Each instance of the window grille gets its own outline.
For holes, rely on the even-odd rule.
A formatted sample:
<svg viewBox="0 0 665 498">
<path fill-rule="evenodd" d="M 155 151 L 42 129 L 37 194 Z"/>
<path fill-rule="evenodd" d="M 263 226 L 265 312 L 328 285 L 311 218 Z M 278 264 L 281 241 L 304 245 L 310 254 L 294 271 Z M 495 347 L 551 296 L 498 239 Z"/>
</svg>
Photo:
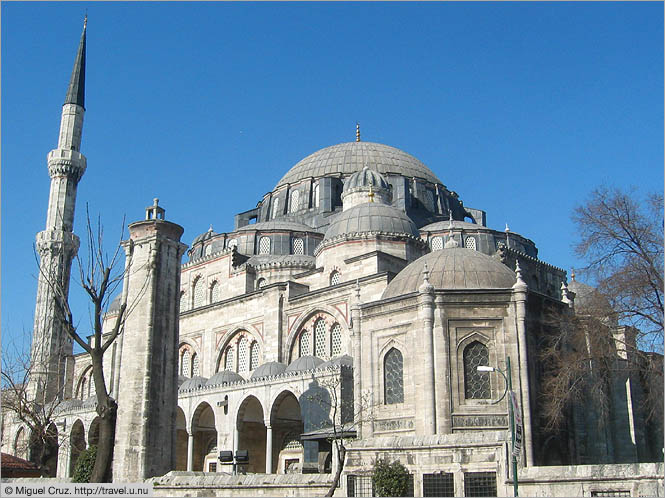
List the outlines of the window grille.
<svg viewBox="0 0 665 498">
<path fill-rule="evenodd" d="M 304 253 L 304 243 L 303 239 L 299 238 L 295 238 L 293 241 L 293 254 L 296 255 L 303 255 Z"/>
<path fill-rule="evenodd" d="M 319 183 L 316 183 L 314 186 L 313 202 L 315 207 L 319 207 Z"/>
<path fill-rule="evenodd" d="M 454 488 L 454 477 L 452 473 L 438 473 L 434 474 L 423 474 L 423 497 L 455 497 Z"/>
<path fill-rule="evenodd" d="M 235 371 L 235 357 L 234 350 L 230 345 L 227 349 L 225 360 L 224 369 L 226 370 Z"/>
<path fill-rule="evenodd" d="M 193 288 L 194 300 L 193 304 L 194 308 L 200 307 L 205 304 L 205 292 L 203 279 L 200 277 L 195 280 Z"/>
<path fill-rule="evenodd" d="M 266 283 L 266 281 L 264 278 L 260 278 L 257 282 L 257 290 L 262 288 L 265 287 Z"/>
<path fill-rule="evenodd" d="M 181 313 L 187 310 L 187 305 L 186 301 L 185 294 L 184 292 L 181 292 L 180 297 L 180 306 L 179 304 L 180 309 L 180 313 Z"/>
<path fill-rule="evenodd" d="M 192 376 L 200 376 L 199 360 L 198 355 L 194 353 L 191 360 L 192 364 Z"/>
<path fill-rule="evenodd" d="M 331 274 L 330 279 L 330 284 L 331 286 L 338 285 L 341 281 L 341 276 L 339 272 L 334 270 Z"/>
<path fill-rule="evenodd" d="M 227 243 L 227 248 L 230 249 L 234 247 L 237 247 L 238 243 L 236 239 L 230 239 Z"/>
<path fill-rule="evenodd" d="M 347 496 L 352 497 L 370 497 L 374 496 L 374 491 L 373 482 L 371 476 L 367 476 L 347 475 Z"/>
<path fill-rule="evenodd" d="M 310 343 L 311 345 L 311 334 L 308 330 L 304 330 L 301 334 L 300 341 L 300 356 L 309 355 L 311 354 Z"/>
<path fill-rule="evenodd" d="M 393 404 L 404 402 L 403 387 L 403 357 L 399 350 L 392 348 L 386 355 L 384 361 L 384 382 L 385 404 Z"/>
<path fill-rule="evenodd" d="M 489 353 L 487 347 L 478 341 L 474 341 L 465 348 L 463 353 L 464 373 L 465 395 L 466 399 L 490 399 L 490 381 L 489 372 L 478 372 L 477 367 L 482 365 L 485 366 L 489 365 Z"/>
<path fill-rule="evenodd" d="M 293 213 L 297 212 L 300 208 L 300 191 L 298 190 L 294 190 L 291 195 L 291 208 L 290 212 Z"/>
<path fill-rule="evenodd" d="M 442 237 L 438 236 L 431 238 L 431 247 L 432 251 L 441 250 L 443 249 L 443 241 Z"/>
<path fill-rule="evenodd" d="M 217 463 L 215 462 L 209 462 L 208 471 L 209 472 L 217 472 Z"/>
<path fill-rule="evenodd" d="M 191 377 L 191 354 L 189 350 L 185 349 L 182 354 L 181 359 L 181 370 L 180 375 L 187 377 Z"/>
<path fill-rule="evenodd" d="M 471 249 L 476 250 L 476 241 L 475 237 L 469 236 L 465 238 L 464 242 L 464 246 L 467 248 Z"/>
<path fill-rule="evenodd" d="M 591 491 L 591 497 L 612 497 L 631 496 L 630 491 L 626 490 L 599 490 L 595 491 Z"/>
<path fill-rule="evenodd" d="M 325 346 L 326 344 L 326 327 L 325 323 L 323 319 L 319 319 L 315 322 L 314 329 L 314 356 L 325 359 L 327 359 Z"/>
<path fill-rule="evenodd" d="M 488 497 L 497 496 L 496 473 L 494 472 L 473 472 L 473 473 L 464 473 L 464 496 L 469 497 Z"/>
<path fill-rule="evenodd" d="M 275 198 L 273 201 L 272 212 L 272 217 L 273 219 L 277 217 L 279 214 L 279 198 Z"/>
<path fill-rule="evenodd" d="M 270 248 L 271 242 L 269 237 L 261 237 L 259 243 L 259 254 L 270 254 Z"/>
<path fill-rule="evenodd" d="M 243 336 L 240 340 L 238 344 L 238 371 L 243 372 L 247 371 L 248 363 L 247 365 L 248 347 L 248 341 L 246 336 Z"/>
<path fill-rule="evenodd" d="M 259 348 L 258 343 L 255 342 L 251 345 L 250 350 L 250 371 L 252 371 L 256 368 L 257 368 L 259 361 Z"/>
<path fill-rule="evenodd" d="M 210 296 L 211 304 L 220 300 L 220 287 L 217 281 L 213 281 L 210 291 Z"/>
<path fill-rule="evenodd" d="M 341 326 L 336 322 L 331 329 L 331 356 L 336 356 L 341 355 L 342 349 Z"/>
</svg>

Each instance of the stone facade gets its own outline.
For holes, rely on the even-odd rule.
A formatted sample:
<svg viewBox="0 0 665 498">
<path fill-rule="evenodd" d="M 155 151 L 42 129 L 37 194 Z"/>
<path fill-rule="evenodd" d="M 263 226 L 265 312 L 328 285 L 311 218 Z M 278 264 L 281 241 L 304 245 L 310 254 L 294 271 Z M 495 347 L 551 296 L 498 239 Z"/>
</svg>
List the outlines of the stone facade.
<svg viewBox="0 0 665 498">
<path fill-rule="evenodd" d="M 119 405 L 113 478 L 120 481 L 154 478 L 157 495 L 186 495 L 195 489 L 209 495 L 309 495 L 328 486 L 337 461 L 331 433 L 342 433 L 349 441 L 343 479 L 336 495 L 372 493 L 367 477 L 376 458 L 401 460 L 412 474 L 413 495 L 508 494 L 512 485 L 507 443 L 509 399 L 502 369 L 510 376 L 524 430 L 519 476 L 532 494 L 614 491 L 616 477 L 635 472 L 631 493 L 662 487 L 662 467 L 637 465 L 662 458 L 662 448 L 649 446 L 643 415 L 635 405 L 641 386 L 636 379 L 620 379 L 611 387 L 614 410 L 610 415 L 613 431 L 598 431 L 597 421 L 578 406 L 565 433 L 548 432 L 539 416 L 543 375 L 538 362 L 542 339 L 554 332 L 543 322 L 546 309 L 570 314 L 574 301 L 563 270 L 540 260 L 535 242 L 519 234 L 487 228 L 485 211 L 468 208 L 419 159 L 392 147 L 363 141 L 358 140 L 325 148 L 299 161 L 253 209 L 235 215 L 235 229 L 228 233 L 206 232 L 195 238 L 182 265 L 181 227 L 162 219 L 156 202 L 145 220 L 130 225 L 130 240 L 124 244 L 132 259 L 122 294 L 132 308 L 121 335 L 105 358 L 107 386 Z M 54 357 L 66 366 L 55 380 L 65 387 L 56 425 L 62 441 L 58 454 L 57 476 L 70 476 L 79 446 L 94 443 L 96 420 L 89 359 L 65 350 Z M 250 461 L 239 469 L 244 476 L 232 476 L 216 455 L 222 450 L 248 450 Z M 3 432 L 3 451 L 17 452 L 21 426 L 9 424 Z M 63 127 L 80 131 L 82 114 L 67 102 Z M 45 331 L 56 338 L 58 330 L 35 327 L 35 342 L 42 343 Z M 111 304 L 104 323 L 110 323 L 119 310 L 120 296 Z M 579 466 L 580 462 L 612 464 L 618 460 L 635 466 Z M 40 283 L 37 316 L 47 316 L 39 303 L 45 300 Z M 73 217 L 73 197 L 65 195 L 67 211 Z M 68 261 L 61 261 L 62 279 L 68 274 Z"/>
</svg>

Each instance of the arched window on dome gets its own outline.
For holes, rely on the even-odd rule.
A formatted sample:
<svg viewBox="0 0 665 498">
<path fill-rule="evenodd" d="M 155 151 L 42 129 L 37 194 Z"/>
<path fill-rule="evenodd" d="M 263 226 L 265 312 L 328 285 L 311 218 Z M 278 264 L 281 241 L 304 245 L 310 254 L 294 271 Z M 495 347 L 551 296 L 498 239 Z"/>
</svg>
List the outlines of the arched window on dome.
<svg viewBox="0 0 665 498">
<path fill-rule="evenodd" d="M 300 208 L 300 191 L 298 190 L 294 190 L 291 194 L 291 203 L 290 212 L 293 213 L 297 212 Z"/>
<path fill-rule="evenodd" d="M 325 321 L 322 319 L 318 319 L 314 325 L 314 356 L 324 359 L 328 359 L 327 351 L 326 350 L 327 334 Z"/>
<path fill-rule="evenodd" d="M 194 281 L 192 290 L 193 294 L 193 307 L 196 308 L 205 305 L 205 293 L 204 282 L 202 277 L 197 277 Z"/>
<path fill-rule="evenodd" d="M 490 379 L 489 372 L 478 372 L 477 366 L 489 366 L 489 350 L 485 345 L 478 341 L 474 341 L 464 348 L 463 354 L 464 376 L 464 390 L 466 399 L 490 399 Z"/>
<path fill-rule="evenodd" d="M 395 348 L 391 348 L 386 354 L 384 358 L 384 399 L 385 404 L 396 404 L 404 402 L 403 381 L 403 357 L 401 352 Z"/>
<path fill-rule="evenodd" d="M 467 236 L 464 240 L 464 247 L 467 248 L 471 249 L 476 250 L 476 238 L 472 236 Z"/>
<path fill-rule="evenodd" d="M 319 182 L 316 182 L 314 186 L 313 195 L 313 203 L 314 207 L 319 207 Z"/>
<path fill-rule="evenodd" d="M 308 330 L 303 330 L 301 334 L 300 339 L 299 356 L 311 355 L 311 332 Z"/>
<path fill-rule="evenodd" d="M 207 256 L 211 254 L 212 252 L 212 246 L 213 245 L 209 244 L 204 248 L 204 255 Z"/>
<path fill-rule="evenodd" d="M 273 198 L 272 211 L 272 216 L 271 216 L 273 219 L 277 217 L 280 213 L 279 208 L 280 203 L 280 199 L 278 198 Z"/>
<path fill-rule="evenodd" d="M 270 254 L 271 242 L 270 238 L 266 236 L 264 236 L 260 238 L 259 243 L 259 254 Z"/>
<path fill-rule="evenodd" d="M 330 274 L 330 285 L 332 286 L 337 285 L 342 282 L 341 281 L 341 273 L 335 270 Z"/>
<path fill-rule="evenodd" d="M 296 255 L 303 255 L 304 253 L 304 242 L 302 238 L 294 238 L 293 241 L 293 254 Z"/>
<path fill-rule="evenodd" d="M 220 286 L 218 282 L 217 281 L 213 281 L 211 285 L 210 292 L 210 302 L 213 303 L 218 302 L 220 299 Z"/>
<path fill-rule="evenodd" d="M 438 236 L 432 238 L 430 243 L 432 251 L 442 250 L 443 248 L 443 241 L 442 237 Z"/>
</svg>

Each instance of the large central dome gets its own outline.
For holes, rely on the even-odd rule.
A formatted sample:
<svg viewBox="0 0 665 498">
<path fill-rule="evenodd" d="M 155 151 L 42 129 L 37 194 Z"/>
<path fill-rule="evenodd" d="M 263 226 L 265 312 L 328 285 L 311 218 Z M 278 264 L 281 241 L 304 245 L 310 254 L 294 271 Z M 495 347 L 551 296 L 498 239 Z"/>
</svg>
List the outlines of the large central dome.
<svg viewBox="0 0 665 498">
<path fill-rule="evenodd" d="M 376 143 L 359 141 L 340 144 L 324 148 L 304 158 L 294 166 L 281 178 L 276 187 L 289 183 L 294 183 L 303 179 L 312 177 L 316 178 L 328 175 L 340 174 L 347 176 L 360 171 L 366 166 L 382 174 L 395 174 L 410 178 L 415 177 L 434 183 L 440 184 L 441 182 L 427 166 L 414 157 L 396 148 Z"/>
</svg>

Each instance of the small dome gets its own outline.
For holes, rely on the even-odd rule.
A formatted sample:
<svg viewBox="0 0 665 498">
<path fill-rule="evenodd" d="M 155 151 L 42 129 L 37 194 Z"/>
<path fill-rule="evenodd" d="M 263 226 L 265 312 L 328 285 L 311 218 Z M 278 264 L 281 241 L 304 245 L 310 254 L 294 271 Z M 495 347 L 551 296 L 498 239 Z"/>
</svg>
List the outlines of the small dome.
<svg viewBox="0 0 665 498">
<path fill-rule="evenodd" d="M 108 307 L 107 313 L 112 313 L 116 312 L 120 310 L 122 293 L 120 293 L 112 300 Z"/>
<path fill-rule="evenodd" d="M 419 237 L 419 231 L 415 224 L 404 212 L 397 208 L 388 205 L 376 203 L 364 203 L 353 207 L 338 214 L 327 230 L 324 239 L 330 239 L 343 234 L 362 232 L 380 232 L 406 234 Z"/>
<path fill-rule="evenodd" d="M 451 248 L 445 250 L 431 252 L 414 261 L 401 271 L 390 283 L 383 294 L 383 298 L 399 296 L 415 292 L 423 282 L 423 265 L 427 264 L 429 271 L 429 282 L 436 289 L 510 289 L 516 283 L 516 277 L 513 271 L 497 260 L 473 249 L 461 248 Z"/>
<path fill-rule="evenodd" d="M 427 166 L 413 156 L 399 149 L 382 144 L 362 141 L 342 143 L 321 149 L 306 157 L 291 168 L 278 183 L 277 187 L 313 177 L 317 178 L 328 175 L 340 175 L 346 176 L 361 171 L 366 165 L 384 175 L 389 174 L 400 175 L 407 178 L 420 178 L 433 183 L 440 184 L 441 182 Z"/>
<path fill-rule="evenodd" d="M 303 356 L 294 361 L 286 368 L 285 372 L 294 372 L 309 371 L 315 369 L 325 362 L 320 358 L 308 355 Z"/>
<path fill-rule="evenodd" d="M 282 363 L 273 361 L 272 362 L 268 362 L 261 365 L 255 369 L 251 376 L 251 379 L 257 379 L 267 377 L 272 377 L 280 375 L 287 369 L 286 365 Z"/>
<path fill-rule="evenodd" d="M 188 378 L 182 375 L 178 375 L 178 387 L 180 387 L 184 382 L 188 380 Z"/>
<path fill-rule="evenodd" d="M 183 391 L 197 389 L 205 385 L 207 380 L 206 378 L 199 376 L 193 376 L 181 384 L 178 391 Z"/>
<path fill-rule="evenodd" d="M 220 385 L 238 382 L 246 380 L 242 376 L 235 372 L 228 370 L 224 370 L 216 373 L 206 382 L 206 386 L 216 385 Z"/>
<path fill-rule="evenodd" d="M 344 185 L 343 192 L 345 193 L 353 189 L 360 188 L 367 188 L 371 185 L 376 189 L 389 189 L 390 187 L 384 176 L 366 166 L 362 170 L 351 175 Z"/>
<path fill-rule="evenodd" d="M 339 356 L 331 359 L 320 365 L 318 368 L 324 369 L 330 367 L 336 366 L 353 367 L 353 359 L 351 356 L 344 354 L 346 355 Z"/>
<path fill-rule="evenodd" d="M 575 293 L 574 303 L 576 310 L 581 311 L 585 309 L 592 310 L 599 315 L 611 313 L 611 306 L 607 298 L 600 293 L 596 288 L 573 279 L 571 279 L 567 286 L 569 290 Z"/>
<path fill-rule="evenodd" d="M 213 231 L 212 226 L 207 230 L 207 231 L 201 234 L 194 239 L 191 245 L 192 246 L 196 245 L 196 244 L 210 239 L 218 235 L 217 233 Z"/>
</svg>

